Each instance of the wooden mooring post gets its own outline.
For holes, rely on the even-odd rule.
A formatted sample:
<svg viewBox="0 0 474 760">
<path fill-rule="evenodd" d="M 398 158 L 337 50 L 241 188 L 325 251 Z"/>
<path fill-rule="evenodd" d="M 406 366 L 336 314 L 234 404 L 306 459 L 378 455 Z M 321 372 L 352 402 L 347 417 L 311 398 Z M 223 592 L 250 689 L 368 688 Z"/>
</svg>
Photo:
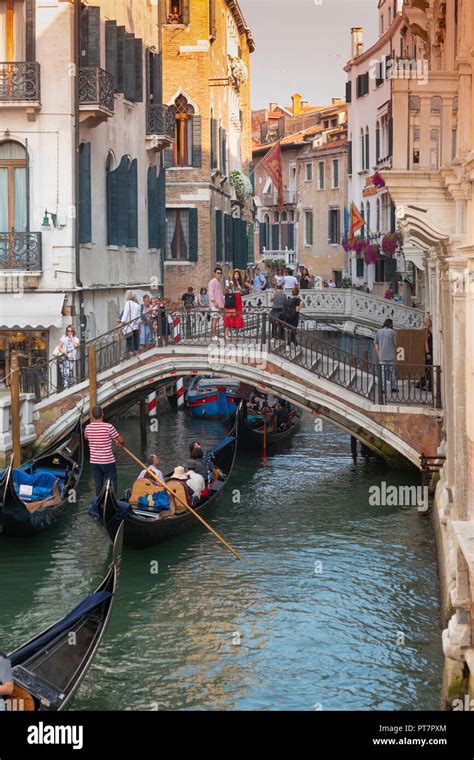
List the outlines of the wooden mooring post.
<svg viewBox="0 0 474 760">
<path fill-rule="evenodd" d="M 11 422 L 12 436 L 13 458 L 13 467 L 19 467 L 21 463 L 20 423 L 20 374 L 17 354 L 13 351 L 11 359 L 11 383 L 10 387 L 11 399 Z"/>
<path fill-rule="evenodd" d="M 96 359 L 95 348 L 91 343 L 88 348 L 88 364 L 89 386 L 89 410 L 91 421 L 92 419 L 92 408 L 97 405 L 97 382 Z"/>
<path fill-rule="evenodd" d="M 146 399 L 140 399 L 139 405 L 140 427 L 141 447 L 143 451 L 146 449 L 147 439 L 147 403 Z"/>
</svg>

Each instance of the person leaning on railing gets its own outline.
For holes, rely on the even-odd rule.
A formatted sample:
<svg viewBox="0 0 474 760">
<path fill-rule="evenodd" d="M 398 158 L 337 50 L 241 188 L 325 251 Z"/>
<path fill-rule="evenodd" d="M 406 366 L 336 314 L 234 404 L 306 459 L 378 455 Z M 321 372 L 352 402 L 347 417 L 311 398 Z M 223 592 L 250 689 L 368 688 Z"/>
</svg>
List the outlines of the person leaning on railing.
<svg viewBox="0 0 474 760">
<path fill-rule="evenodd" d="M 374 341 L 375 348 L 382 371 L 382 384 L 385 389 L 386 379 L 390 379 L 391 391 L 392 395 L 398 393 L 398 386 L 396 366 L 397 337 L 393 327 L 393 321 L 390 319 L 386 319 L 381 329 L 377 331 Z"/>
</svg>

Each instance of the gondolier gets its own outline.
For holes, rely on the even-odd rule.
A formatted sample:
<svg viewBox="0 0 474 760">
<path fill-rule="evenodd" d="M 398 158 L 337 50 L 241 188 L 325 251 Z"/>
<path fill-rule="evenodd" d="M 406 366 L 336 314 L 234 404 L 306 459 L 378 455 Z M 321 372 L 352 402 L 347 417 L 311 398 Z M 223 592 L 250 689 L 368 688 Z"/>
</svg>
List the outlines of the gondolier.
<svg viewBox="0 0 474 760">
<path fill-rule="evenodd" d="M 96 496 L 99 496 L 107 479 L 110 479 L 115 493 L 117 492 L 117 471 L 115 458 L 112 445 L 113 440 L 124 445 L 124 439 L 112 424 L 104 422 L 103 417 L 103 409 L 99 406 L 92 407 L 92 422 L 85 427 L 84 435 L 89 444 L 90 452 L 90 462 L 95 484 L 95 488 Z"/>
</svg>

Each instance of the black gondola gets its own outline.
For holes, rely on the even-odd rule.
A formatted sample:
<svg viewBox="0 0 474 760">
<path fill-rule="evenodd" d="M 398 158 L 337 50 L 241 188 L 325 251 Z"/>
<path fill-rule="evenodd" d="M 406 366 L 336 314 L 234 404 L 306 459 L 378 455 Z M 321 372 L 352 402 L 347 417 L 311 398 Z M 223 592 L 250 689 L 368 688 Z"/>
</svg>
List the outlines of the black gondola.
<svg viewBox="0 0 474 760">
<path fill-rule="evenodd" d="M 123 528 L 118 530 L 114 544 L 112 562 L 107 575 L 96 591 L 88 596 L 66 616 L 9 655 L 11 661 L 14 686 L 14 692 L 10 699 L 13 710 L 57 711 L 66 709 L 84 678 L 90 666 L 108 626 L 119 581 L 123 536 Z"/>
<path fill-rule="evenodd" d="M 93 500 L 89 513 L 104 527 L 112 541 L 122 520 L 124 521 L 124 544 L 136 548 L 144 548 L 156 545 L 198 524 L 197 519 L 187 510 L 173 516 L 162 519 L 159 514 L 133 508 L 128 500 L 118 500 L 108 480 L 98 498 Z M 192 508 L 201 515 L 207 514 L 217 501 L 231 473 L 235 459 L 237 444 L 236 436 L 230 435 L 223 439 L 205 454 L 205 459 L 211 468 L 216 468 L 217 477 L 209 487 L 209 494 Z M 171 476 L 167 475 L 165 481 Z"/>
<path fill-rule="evenodd" d="M 18 468 L 13 468 L 13 458 L 0 479 L 0 534 L 6 536 L 28 536 L 44 530 L 57 521 L 71 505 L 71 493 L 76 489 L 82 471 L 84 454 L 81 420 L 74 427 L 61 441 Z"/>
<path fill-rule="evenodd" d="M 268 428 L 264 436 L 263 417 L 257 416 L 253 417 L 248 415 L 246 404 L 246 400 L 240 402 L 239 413 L 238 437 L 240 443 L 247 445 L 263 450 L 264 438 L 266 439 L 266 447 L 268 449 L 285 441 L 293 435 L 299 427 L 302 413 L 299 409 L 292 408 L 291 413 L 291 418 L 287 427 L 281 430 L 274 431 Z"/>
</svg>

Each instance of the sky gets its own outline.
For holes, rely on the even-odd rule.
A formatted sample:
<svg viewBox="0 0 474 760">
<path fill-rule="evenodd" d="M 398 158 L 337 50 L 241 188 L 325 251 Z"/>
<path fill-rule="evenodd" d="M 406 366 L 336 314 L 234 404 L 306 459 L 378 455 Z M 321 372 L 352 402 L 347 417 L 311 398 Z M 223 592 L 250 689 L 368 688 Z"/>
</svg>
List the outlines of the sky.
<svg viewBox="0 0 474 760">
<path fill-rule="evenodd" d="M 332 97 L 345 97 L 346 74 L 342 69 L 350 57 L 351 45 L 350 27 L 359 26 L 364 27 L 364 49 L 368 48 L 377 39 L 378 19 L 377 8 L 379 0 L 238 0 L 255 40 L 256 50 L 251 56 L 252 109 L 265 108 L 270 101 L 289 105 L 291 94 L 298 92 L 312 104 L 329 104 Z"/>
</svg>

